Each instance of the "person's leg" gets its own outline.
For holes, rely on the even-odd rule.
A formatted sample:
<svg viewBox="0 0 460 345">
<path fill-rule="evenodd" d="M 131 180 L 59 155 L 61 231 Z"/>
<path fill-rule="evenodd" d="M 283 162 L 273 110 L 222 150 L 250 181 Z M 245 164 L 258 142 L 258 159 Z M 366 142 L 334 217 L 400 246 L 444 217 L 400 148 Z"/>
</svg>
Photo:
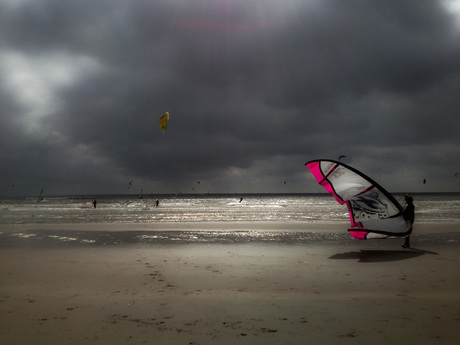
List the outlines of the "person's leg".
<svg viewBox="0 0 460 345">
<path fill-rule="evenodd" d="M 403 245 L 401 246 L 404 248 L 410 248 L 410 236 L 407 236 L 405 239 L 405 241 Z"/>
</svg>

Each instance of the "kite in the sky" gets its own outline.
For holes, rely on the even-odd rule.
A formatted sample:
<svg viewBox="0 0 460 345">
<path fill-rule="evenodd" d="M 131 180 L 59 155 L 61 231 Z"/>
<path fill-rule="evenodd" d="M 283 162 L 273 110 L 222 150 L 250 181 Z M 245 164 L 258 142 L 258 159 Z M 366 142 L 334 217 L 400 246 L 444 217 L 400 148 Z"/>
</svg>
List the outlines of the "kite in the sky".
<svg viewBox="0 0 460 345">
<path fill-rule="evenodd" d="M 164 134 L 165 132 L 166 134 L 167 124 L 170 116 L 169 112 L 166 112 L 164 115 L 159 118 L 159 125 Z"/>
<path fill-rule="evenodd" d="M 410 235 L 412 231 L 412 224 L 406 220 L 403 214 L 403 208 L 393 196 L 374 181 L 357 170 L 347 165 L 337 161 L 329 160 L 314 160 L 305 164 L 321 186 L 322 185 L 341 204 L 346 204 L 348 208 L 352 229 L 347 230 L 354 238 L 362 240 L 364 239 L 406 237 Z"/>
</svg>

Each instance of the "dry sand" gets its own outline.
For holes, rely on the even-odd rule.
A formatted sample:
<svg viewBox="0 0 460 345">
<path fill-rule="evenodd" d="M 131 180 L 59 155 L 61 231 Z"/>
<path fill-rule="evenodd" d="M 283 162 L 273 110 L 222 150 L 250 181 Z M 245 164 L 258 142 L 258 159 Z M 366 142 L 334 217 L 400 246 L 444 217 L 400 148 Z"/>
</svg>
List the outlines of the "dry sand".
<svg viewBox="0 0 460 345">
<path fill-rule="evenodd" d="M 259 242 L 229 244 L 211 243 L 128 244 L 99 246 L 84 245 L 62 246 L 13 246 L 0 248 L 0 344 L 215 344 L 453 344 L 457 344 L 460 337 L 460 235 L 459 225 L 445 225 L 442 231 L 447 235 L 430 239 L 413 237 L 413 250 L 404 250 L 398 246 L 403 241 L 387 240 L 362 241 L 352 240 L 327 241 L 315 243 L 291 244 Z M 439 228 L 429 225 L 419 226 L 421 233 L 439 233 Z M 18 231 L 18 227 L 3 227 L 0 232 Z"/>
</svg>

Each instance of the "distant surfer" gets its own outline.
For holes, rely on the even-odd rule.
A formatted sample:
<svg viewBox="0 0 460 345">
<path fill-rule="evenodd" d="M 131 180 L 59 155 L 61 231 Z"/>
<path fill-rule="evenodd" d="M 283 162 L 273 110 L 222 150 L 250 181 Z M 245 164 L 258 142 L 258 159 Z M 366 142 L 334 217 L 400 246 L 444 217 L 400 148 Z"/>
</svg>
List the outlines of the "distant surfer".
<svg viewBox="0 0 460 345">
<path fill-rule="evenodd" d="M 97 206 L 97 200 L 94 200 L 93 203 L 95 209 Z"/>
<path fill-rule="evenodd" d="M 406 206 L 403 212 L 403 215 L 406 220 L 406 221 L 410 224 L 411 230 L 413 225 L 415 217 L 415 207 L 413 203 L 413 198 L 407 195 L 405 197 Z M 403 245 L 401 246 L 404 248 L 410 248 L 410 236 L 409 234 L 406 238 L 405 236 L 405 241 Z"/>
<path fill-rule="evenodd" d="M 243 201 L 243 197 L 241 197 L 239 201 L 241 203 Z"/>
<path fill-rule="evenodd" d="M 159 206 L 159 202 L 158 198 L 155 202 L 155 206 L 158 207 Z"/>
<path fill-rule="evenodd" d="M 39 195 L 37 199 L 37 202 L 39 202 L 43 200 L 44 198 L 44 188 L 42 188 Z"/>
</svg>

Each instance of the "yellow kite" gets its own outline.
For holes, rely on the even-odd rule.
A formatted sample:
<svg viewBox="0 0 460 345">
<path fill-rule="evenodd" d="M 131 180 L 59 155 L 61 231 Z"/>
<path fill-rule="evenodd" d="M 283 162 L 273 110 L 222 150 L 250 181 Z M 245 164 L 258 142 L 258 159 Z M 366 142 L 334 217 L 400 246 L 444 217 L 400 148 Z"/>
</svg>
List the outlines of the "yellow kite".
<svg viewBox="0 0 460 345">
<path fill-rule="evenodd" d="M 164 134 L 165 133 L 166 133 L 167 126 L 167 122 L 168 122 L 170 116 L 168 111 L 164 115 L 159 118 L 159 125 Z"/>
</svg>

